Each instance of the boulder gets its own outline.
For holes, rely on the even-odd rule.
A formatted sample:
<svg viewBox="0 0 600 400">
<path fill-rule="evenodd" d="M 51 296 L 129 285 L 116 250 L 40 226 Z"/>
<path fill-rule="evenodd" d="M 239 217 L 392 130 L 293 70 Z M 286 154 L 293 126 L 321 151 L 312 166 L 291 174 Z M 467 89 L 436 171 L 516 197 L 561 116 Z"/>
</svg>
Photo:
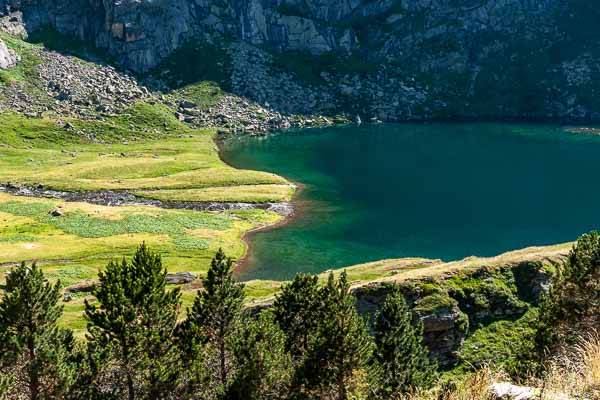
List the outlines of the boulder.
<svg viewBox="0 0 600 400">
<path fill-rule="evenodd" d="M 58 209 L 56 209 L 50 212 L 51 216 L 55 217 L 59 217 L 63 215 L 63 214 L 62 210 Z"/>
<path fill-rule="evenodd" d="M 99 282 L 96 280 L 87 280 L 83 281 L 67 287 L 65 289 L 66 294 L 81 293 L 87 293 L 92 292 L 93 289 L 97 286 Z"/>
<path fill-rule="evenodd" d="M 4 70 L 12 68 L 20 61 L 20 57 L 12 50 L 8 48 L 2 40 L 0 40 L 0 69 L 4 69 Z"/>
<path fill-rule="evenodd" d="M 189 272 L 178 272 L 176 273 L 167 274 L 166 276 L 166 280 L 167 284 L 187 284 L 193 282 L 197 277 L 197 275 L 193 273 Z"/>
<path fill-rule="evenodd" d="M 197 105 L 197 104 L 191 101 L 187 100 L 182 100 L 180 103 L 180 107 L 183 109 L 192 109 L 198 106 Z"/>
<path fill-rule="evenodd" d="M 503 400 L 525 400 L 532 399 L 537 397 L 537 390 L 531 387 L 519 386 L 506 382 L 500 382 L 492 384 L 490 390 L 494 399 Z"/>
</svg>

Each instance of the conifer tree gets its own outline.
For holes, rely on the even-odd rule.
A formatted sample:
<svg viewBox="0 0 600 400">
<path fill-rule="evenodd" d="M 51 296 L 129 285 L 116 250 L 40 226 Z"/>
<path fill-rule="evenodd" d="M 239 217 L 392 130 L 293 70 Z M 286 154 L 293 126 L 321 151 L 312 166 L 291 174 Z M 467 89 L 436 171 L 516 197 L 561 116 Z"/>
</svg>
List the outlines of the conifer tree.
<svg viewBox="0 0 600 400">
<path fill-rule="evenodd" d="M 392 291 L 388 294 L 382 306 L 375 316 L 374 325 L 374 341 L 376 346 L 373 356 L 373 363 L 378 372 L 376 379 L 375 392 L 378 398 L 388 398 L 392 395 L 404 392 L 431 384 L 435 376 L 435 368 L 429 359 L 427 349 L 422 345 L 423 322 L 413 324 L 412 313 L 408 307 L 404 298 L 398 287 L 394 287 Z"/>
<path fill-rule="evenodd" d="M 311 340 L 311 336 L 315 333 L 321 319 L 322 305 L 320 290 L 317 276 L 306 274 L 297 274 L 292 282 L 283 286 L 281 290 L 276 296 L 273 308 L 275 319 L 286 335 L 286 348 L 292 355 L 296 361 L 301 360 L 309 346 Z"/>
<path fill-rule="evenodd" d="M 222 249 L 219 249 L 212 261 L 207 276 L 203 281 L 203 290 L 199 291 L 190 310 L 181 335 L 182 341 L 187 342 L 188 349 L 191 342 L 204 343 L 203 363 L 206 370 L 215 372 L 206 376 L 208 388 L 212 393 L 204 396 L 222 396 L 226 393 L 234 375 L 232 355 L 232 345 L 234 337 L 240 326 L 244 297 L 243 285 L 235 282 L 232 275 L 233 260 L 225 255 Z"/>
<path fill-rule="evenodd" d="M 98 301 L 98 305 L 86 301 L 85 310 L 88 320 L 88 345 L 92 370 L 99 374 L 95 380 L 95 386 L 113 395 L 131 400 L 145 398 L 149 399 L 168 398 L 177 385 L 180 372 L 179 355 L 175 342 L 175 332 L 181 295 L 178 289 L 166 291 L 166 271 L 162 266 L 161 257 L 151 252 L 146 245 L 141 244 L 130 263 L 125 259 L 120 262 L 110 262 L 104 272 L 99 272 L 99 284 L 93 292 Z"/>
<path fill-rule="evenodd" d="M 306 357 L 296 372 L 294 382 L 294 394 L 298 397 L 334 398 L 338 400 L 346 400 L 362 394 L 366 391 L 365 384 L 367 380 L 367 364 L 372 351 L 372 341 L 365 322 L 357 313 L 355 306 L 355 298 L 350 291 L 345 271 L 336 282 L 332 273 L 325 287 L 320 291 L 323 302 L 323 311 L 316 335 L 308 350 Z"/>
<path fill-rule="evenodd" d="M 289 383 L 291 376 L 291 358 L 285 349 L 285 336 L 275 321 L 271 312 L 265 311 L 260 313 L 256 319 L 248 317 L 234 345 L 234 354 L 236 362 L 236 375 L 230 388 L 227 398 L 231 400 L 264 400 L 287 399 Z"/>
<path fill-rule="evenodd" d="M 551 285 L 548 295 L 543 299 L 540 309 L 540 318 L 537 339 L 540 355 L 550 352 L 557 346 L 562 343 L 574 340 L 578 335 L 596 329 L 600 326 L 600 235 L 594 231 L 580 237 L 572 249 L 566 262 L 558 268 L 557 273 Z"/>
<path fill-rule="evenodd" d="M 14 381 L 13 380 L 11 375 L 10 377 L 6 371 L 4 371 L 0 376 L 0 400 L 8 400 L 9 396 L 8 392 L 9 390 L 12 386 Z"/>
<path fill-rule="evenodd" d="M 41 270 L 35 264 L 28 268 L 24 263 L 7 275 L 5 292 L 0 305 L 0 387 L 10 398 L 16 394 L 21 398 L 35 400 L 60 398 L 64 395 L 73 381 L 74 373 L 74 366 L 69 357 L 74 344 L 72 333 L 58 326 L 58 321 L 62 313 L 62 307 L 58 304 L 61 292 L 59 281 L 53 286 L 45 279 Z"/>
</svg>

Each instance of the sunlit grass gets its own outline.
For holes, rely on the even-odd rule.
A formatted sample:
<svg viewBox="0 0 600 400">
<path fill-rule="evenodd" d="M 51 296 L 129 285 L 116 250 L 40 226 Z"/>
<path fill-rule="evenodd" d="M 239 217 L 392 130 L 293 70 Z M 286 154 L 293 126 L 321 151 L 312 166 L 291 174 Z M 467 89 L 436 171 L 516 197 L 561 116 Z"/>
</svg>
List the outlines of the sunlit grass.
<svg viewBox="0 0 600 400">
<path fill-rule="evenodd" d="M 245 185 L 218 187 L 213 187 L 198 189 L 165 190 L 143 191 L 135 192 L 139 196 L 166 201 L 196 201 L 200 202 L 217 201 L 232 201 L 257 203 L 262 202 L 276 202 L 289 201 L 294 193 L 294 186 L 286 184 L 263 184 L 261 185 Z"/>
<path fill-rule="evenodd" d="M 228 255 L 236 259 L 245 255 L 246 245 L 241 239 L 242 235 L 249 230 L 265 224 L 276 222 L 282 218 L 275 213 L 258 210 L 221 213 L 169 210 L 146 206 L 106 207 L 83 203 L 70 203 L 57 200 L 26 198 L 0 193 L 0 264 L 16 264 L 22 261 L 37 262 L 51 281 L 59 280 L 66 287 L 85 281 L 95 280 L 99 271 L 111 260 L 131 257 L 139 244 L 145 241 L 152 250 L 161 254 L 165 266 L 169 272 L 187 271 L 204 276 L 217 249 L 222 247 Z M 67 303 L 63 323 L 76 329 L 84 327 L 82 309 L 72 305 L 82 300 L 78 297 Z M 63 216 L 51 217 L 49 212 L 58 208 L 63 211 Z M 0 273 L 0 284 L 4 283 L 5 275 Z M 7 271 L 10 267 L 1 267 Z"/>
<path fill-rule="evenodd" d="M 161 189 L 184 190 L 180 192 L 171 192 L 170 196 L 182 201 L 255 201 L 284 199 L 289 196 L 291 188 L 283 178 L 273 174 L 256 171 L 237 170 L 222 162 L 213 139 L 214 130 L 193 130 L 182 124 L 160 106 L 141 103 L 133 107 L 126 113 L 111 120 L 98 122 L 73 121 L 77 128 L 96 135 L 102 142 L 89 142 L 72 131 L 67 131 L 51 119 L 29 119 L 10 113 L 0 114 L 0 182 L 9 182 L 31 186 L 40 184 L 59 190 L 121 190 L 150 191 L 149 197 L 163 197 L 154 191 Z M 229 187 L 250 185 L 247 191 L 243 192 Z M 190 189 L 210 189 L 203 192 L 185 191 Z"/>
</svg>

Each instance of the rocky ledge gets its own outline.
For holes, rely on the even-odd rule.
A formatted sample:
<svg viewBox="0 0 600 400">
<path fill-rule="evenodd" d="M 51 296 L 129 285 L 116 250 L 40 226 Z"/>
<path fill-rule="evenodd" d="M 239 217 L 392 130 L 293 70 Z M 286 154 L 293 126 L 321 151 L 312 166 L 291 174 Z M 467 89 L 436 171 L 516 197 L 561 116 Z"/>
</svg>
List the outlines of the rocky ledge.
<svg viewBox="0 0 600 400">
<path fill-rule="evenodd" d="M 492 258 L 469 258 L 459 261 L 447 263 L 440 260 L 412 259 L 389 260 L 347 268 L 350 272 L 354 268 L 368 268 L 370 272 L 384 264 L 385 270 L 392 273 L 375 281 L 353 283 L 352 290 L 357 299 L 357 307 L 360 314 L 367 318 L 372 317 L 385 300 L 393 285 L 399 285 L 413 311 L 414 318 L 423 322 L 424 330 L 424 342 L 429 349 L 432 357 L 444 368 L 458 363 L 460 351 L 467 336 L 475 327 L 484 326 L 497 320 L 513 320 L 524 314 L 530 307 L 538 305 L 540 296 L 548 290 L 552 268 L 566 259 L 569 251 L 567 245 L 531 248 L 508 253 Z M 270 307 L 273 303 L 271 299 L 252 305 L 254 311 Z"/>
<path fill-rule="evenodd" d="M 568 254 L 568 249 L 560 248 L 532 248 L 510 253 L 489 259 L 480 259 L 472 258 L 452 263 L 436 262 L 414 274 L 415 278 L 404 278 L 402 274 L 366 284 L 357 286 L 353 289 L 358 301 L 357 306 L 362 315 L 372 315 L 383 302 L 393 283 L 400 285 L 413 311 L 414 317 L 422 321 L 424 326 L 424 341 L 430 350 L 433 357 L 443 366 L 449 366 L 457 363 L 460 350 L 472 327 L 485 325 L 494 321 L 506 319 L 512 320 L 524 314 L 530 307 L 538 305 L 542 294 L 548 290 L 553 266 L 563 262 Z"/>
</svg>

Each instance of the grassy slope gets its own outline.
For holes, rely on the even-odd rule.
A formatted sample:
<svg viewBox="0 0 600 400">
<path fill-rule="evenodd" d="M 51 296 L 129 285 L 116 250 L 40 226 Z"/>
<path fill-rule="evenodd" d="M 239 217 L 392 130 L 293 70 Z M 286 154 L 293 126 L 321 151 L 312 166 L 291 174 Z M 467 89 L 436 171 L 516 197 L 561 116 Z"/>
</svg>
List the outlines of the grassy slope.
<svg viewBox="0 0 600 400">
<path fill-rule="evenodd" d="M 8 112 L 0 114 L 0 182 L 31 186 L 41 184 L 49 188 L 68 191 L 127 190 L 148 198 L 182 201 L 224 201 L 249 202 L 288 201 L 295 190 L 284 178 L 264 172 L 236 170 L 222 162 L 213 139 L 215 130 L 194 130 L 174 118 L 174 109 L 155 102 L 136 104 L 117 116 L 91 121 L 70 119 L 59 121 L 50 115 L 42 119 L 34 119 Z M 60 279 L 65 287 L 93 280 L 109 260 L 131 255 L 143 240 L 161 254 L 169 272 L 188 271 L 202 275 L 207 269 L 211 258 L 220 246 L 234 259 L 243 256 L 246 247 L 241 238 L 246 231 L 279 221 L 281 217 L 274 213 L 260 210 L 247 210 L 218 213 L 168 210 L 145 206 L 105 207 L 82 203 L 67 203 L 60 200 L 18 197 L 0 192 L 0 271 L 8 271 L 13 263 L 37 260 L 52 281 Z M 61 40 L 32 44 L 0 32 L 0 37 L 23 58 L 16 68 L 0 73 L 0 85 L 17 84 L 43 98 L 45 94 L 36 67 L 42 60 L 38 55 L 44 44 L 55 50 L 77 55 L 89 52 L 77 43 L 65 43 Z M 211 106 L 222 96 L 213 82 L 181 82 L 179 92 L 203 106 Z M 82 314 L 84 294 L 76 294 L 65 305 L 64 324 L 76 329 L 76 334 L 82 334 L 85 324 Z M 267 282 L 248 286 L 249 299 L 259 296 L 273 285 Z M 197 282 L 183 287 L 185 304 L 191 302 L 198 286 Z M 64 216 L 52 217 L 48 212 L 60 208 Z M 58 39 L 47 33 L 42 39 Z M 5 276 L 0 272 L 0 288 Z"/>
<path fill-rule="evenodd" d="M 179 200 L 260 201 L 289 199 L 290 187 L 283 178 L 268 173 L 252 171 L 240 171 L 226 165 L 220 160 L 213 139 L 214 131 L 196 131 L 179 124 L 157 106 L 140 104 L 129 110 L 129 117 L 120 117 L 104 122 L 73 122 L 76 127 L 111 141 L 106 143 L 87 142 L 75 133 L 61 128 L 51 119 L 32 120 L 13 114 L 1 115 L 0 138 L 0 182 L 11 182 L 26 185 L 42 184 L 51 188 L 65 190 L 129 190 L 142 192 L 145 196 Z M 144 131 L 167 124 L 169 130 L 151 137 Z M 167 194 L 160 194 L 154 189 L 171 189 Z M 206 188 L 229 187 L 222 191 L 215 189 L 207 192 Z M 243 189 L 247 185 L 252 185 L 250 190 Z M 240 192 L 233 186 L 242 186 Z"/>
<path fill-rule="evenodd" d="M 76 129 L 66 130 L 51 119 L 30 119 L 11 113 L 0 114 L 0 181 L 29 185 L 42 184 L 55 189 L 74 190 L 128 189 L 145 196 L 167 200 L 218 201 L 288 201 L 294 189 L 282 178 L 268 173 L 237 170 L 226 165 L 219 158 L 212 131 L 194 131 L 174 120 L 167 111 L 156 105 L 138 104 L 122 116 L 103 122 L 71 121 Z M 144 240 L 163 255 L 168 271 L 191 271 L 201 274 L 206 271 L 211 257 L 220 246 L 234 257 L 241 257 L 246 250 L 241 238 L 246 231 L 281 219 L 275 214 L 259 210 L 224 213 L 198 213 L 190 211 L 161 210 L 151 207 L 106 207 L 44 199 L 32 199 L 0 194 L 0 264 L 41 259 L 45 271 L 51 279 L 60 279 L 66 285 L 95 278 L 97 273 L 111 258 L 131 255 L 136 246 Z M 66 304 L 65 323 L 75 328 L 82 328 L 81 310 L 83 298 L 77 298 Z M 93 133 L 102 143 L 89 141 L 75 132 L 80 129 Z M 59 207 L 65 212 L 63 217 L 52 219 L 47 212 Z M 161 133 L 157 134 L 152 128 L 159 126 Z"/>
<path fill-rule="evenodd" d="M 7 46 L 15 51 L 21 56 L 21 60 L 17 65 L 17 66 L 9 70 L 0 70 L 0 84 L 9 84 L 15 81 L 28 83 L 33 85 L 38 81 L 36 68 L 42 61 L 39 57 L 33 50 L 36 46 L 25 42 L 8 34 L 3 31 L 0 31 L 0 38 Z M 35 90 L 32 86 L 31 90 Z"/>
</svg>

